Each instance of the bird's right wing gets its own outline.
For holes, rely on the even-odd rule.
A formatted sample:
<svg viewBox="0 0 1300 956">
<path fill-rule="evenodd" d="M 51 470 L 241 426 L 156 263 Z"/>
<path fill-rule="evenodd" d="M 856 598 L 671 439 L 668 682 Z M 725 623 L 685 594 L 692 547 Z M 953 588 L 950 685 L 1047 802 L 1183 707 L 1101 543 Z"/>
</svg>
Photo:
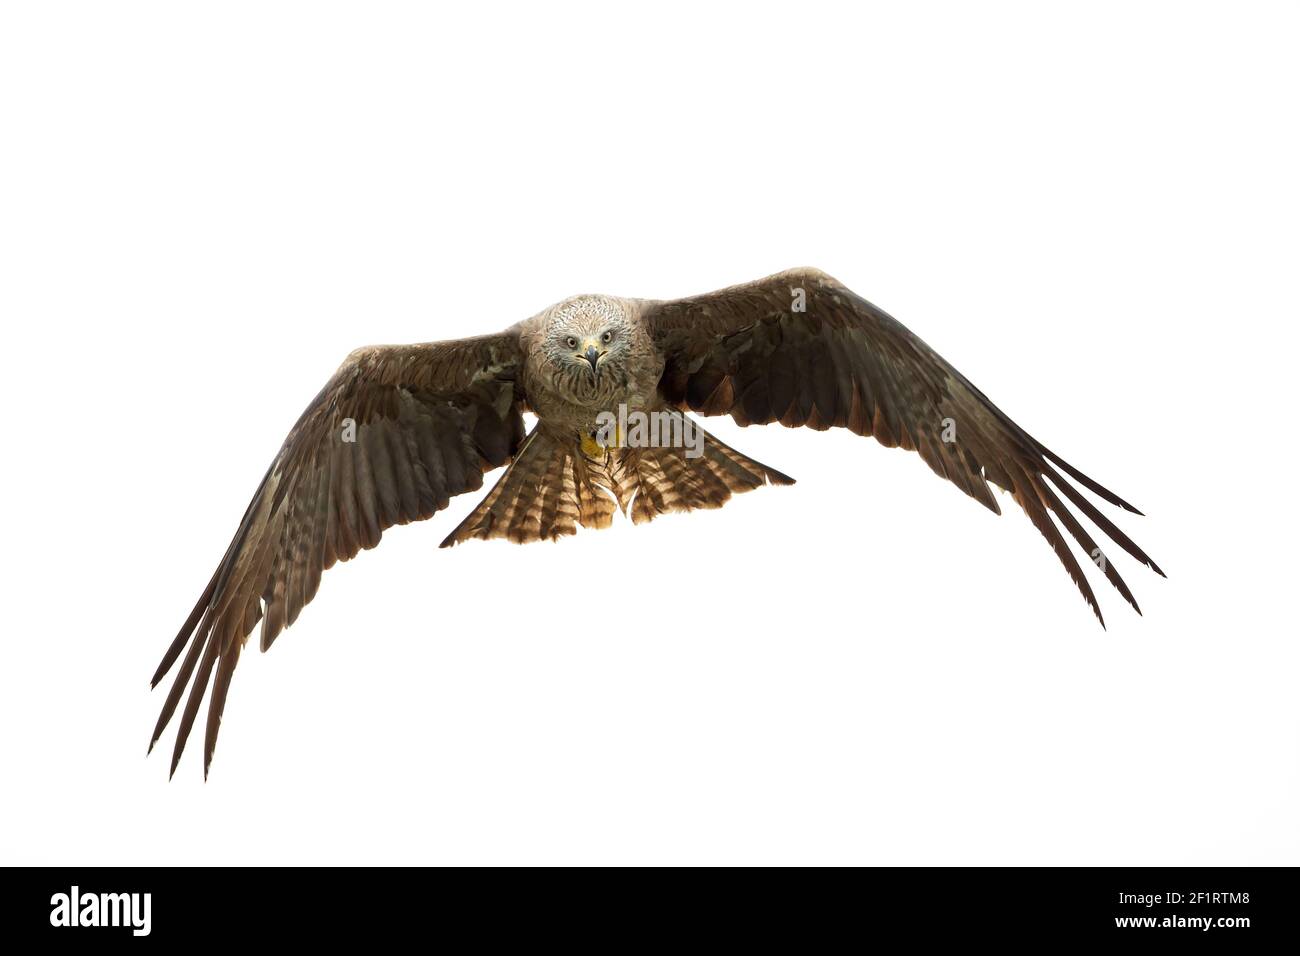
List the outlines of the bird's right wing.
<svg viewBox="0 0 1300 956">
<path fill-rule="evenodd" d="M 349 356 L 296 423 L 262 481 L 215 573 L 151 679 L 156 686 L 189 645 L 154 730 L 150 750 L 167 725 L 188 685 L 189 690 L 172 757 L 173 774 L 215 668 L 217 672 L 207 716 L 204 773 L 211 761 L 230 680 L 244 643 L 260 620 L 263 652 L 316 594 L 323 570 L 377 545 L 385 528 L 427 518 L 447 506 L 450 497 L 482 487 L 484 471 L 509 463 L 523 439 L 525 401 L 517 375 L 522 359 L 517 334 L 510 333 L 414 346 L 382 346 L 359 349 Z"/>
</svg>

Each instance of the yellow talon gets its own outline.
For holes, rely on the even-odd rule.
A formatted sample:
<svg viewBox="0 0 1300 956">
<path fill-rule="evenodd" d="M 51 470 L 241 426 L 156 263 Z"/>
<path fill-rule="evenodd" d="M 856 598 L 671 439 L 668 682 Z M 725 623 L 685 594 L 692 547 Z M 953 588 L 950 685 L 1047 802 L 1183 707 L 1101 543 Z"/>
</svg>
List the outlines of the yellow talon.
<svg viewBox="0 0 1300 956">
<path fill-rule="evenodd" d="M 605 453 L 604 447 L 592 436 L 587 434 L 583 434 L 580 441 L 581 448 L 584 454 L 591 458 L 602 458 Z"/>
</svg>

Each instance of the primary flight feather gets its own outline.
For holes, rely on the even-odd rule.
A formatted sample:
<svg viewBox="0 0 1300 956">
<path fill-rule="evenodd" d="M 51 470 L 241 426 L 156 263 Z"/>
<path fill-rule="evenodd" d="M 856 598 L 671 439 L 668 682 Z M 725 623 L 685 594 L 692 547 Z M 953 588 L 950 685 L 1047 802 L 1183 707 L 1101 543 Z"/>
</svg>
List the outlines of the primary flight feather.
<svg viewBox="0 0 1300 956">
<path fill-rule="evenodd" d="M 153 686 L 181 661 L 151 738 L 151 749 L 185 698 L 171 764 L 173 774 L 210 684 L 205 733 L 204 775 L 210 766 L 230 681 L 244 644 L 259 622 L 263 652 L 316 594 L 323 570 L 377 544 L 385 528 L 434 516 L 454 496 L 481 488 L 485 472 L 506 465 L 503 476 L 442 546 L 475 538 L 550 539 L 609 524 L 617 507 L 639 524 L 665 512 L 721 507 L 734 493 L 792 479 L 730 448 L 696 427 L 686 412 L 730 416 L 738 423 L 849 429 L 886 445 L 916 451 L 931 469 L 995 513 L 1001 512 L 988 483 L 1007 491 L 1049 542 L 1100 622 L 1101 612 L 1087 578 L 1053 516 L 1135 610 L 1138 604 L 1118 572 L 1061 496 L 1128 554 L 1163 575 L 1155 563 L 1065 477 L 1130 513 L 1138 510 L 1077 470 L 1026 433 L 932 349 L 891 317 L 817 269 L 797 269 L 702 296 L 663 302 L 587 294 L 565 300 L 498 334 L 430 344 L 362 348 L 350 354 L 293 427 L 258 488 L 213 576 L 155 671 Z M 609 422 L 654 415 L 673 436 L 698 435 L 697 443 L 648 441 Z M 537 426 L 525 434 L 524 411 L 537 415 Z"/>
</svg>

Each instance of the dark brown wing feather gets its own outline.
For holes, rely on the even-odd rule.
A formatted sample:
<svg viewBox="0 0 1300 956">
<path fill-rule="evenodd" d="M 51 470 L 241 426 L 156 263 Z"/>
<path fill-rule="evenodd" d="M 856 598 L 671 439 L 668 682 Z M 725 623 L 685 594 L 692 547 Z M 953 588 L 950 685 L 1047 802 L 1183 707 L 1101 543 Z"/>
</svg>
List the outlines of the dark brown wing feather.
<svg viewBox="0 0 1300 956">
<path fill-rule="evenodd" d="M 818 270 L 800 269 L 699 297 L 647 304 L 644 318 L 667 360 L 660 389 L 667 402 L 708 415 L 729 415 L 741 425 L 777 422 L 790 427 L 844 427 L 890 446 L 918 452 L 933 471 L 994 512 L 1001 513 L 987 482 L 1007 490 L 1046 538 L 1100 621 L 1102 614 L 1087 579 L 1051 516 L 1058 520 L 1133 607 L 1139 608 L 1128 587 L 1052 486 L 1125 551 L 1163 576 L 1157 565 L 1060 474 L 1053 465 L 1107 501 L 1136 514 L 1137 509 L 1069 465 L 1022 430 L 937 353 L 890 316 Z"/>
<path fill-rule="evenodd" d="M 215 667 L 216 675 L 207 716 L 204 775 L 212 758 L 228 686 L 243 645 L 260 619 L 263 651 L 317 593 L 322 571 L 377 544 L 385 528 L 427 518 L 448 505 L 450 497 L 482 487 L 484 472 L 507 463 L 523 441 L 525 400 L 516 378 L 521 359 L 516 335 L 505 334 L 440 343 L 360 349 L 351 354 L 298 420 L 262 481 L 214 575 L 151 679 L 156 686 L 189 645 L 161 712 L 150 743 L 151 751 L 189 686 L 170 768 L 174 772 Z"/>
</svg>

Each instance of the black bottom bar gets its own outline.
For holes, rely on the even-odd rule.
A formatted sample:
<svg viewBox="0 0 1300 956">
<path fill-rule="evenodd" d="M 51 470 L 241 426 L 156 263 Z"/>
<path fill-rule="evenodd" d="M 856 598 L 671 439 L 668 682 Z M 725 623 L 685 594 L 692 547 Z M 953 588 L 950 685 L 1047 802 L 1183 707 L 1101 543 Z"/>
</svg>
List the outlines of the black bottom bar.
<svg viewBox="0 0 1300 956">
<path fill-rule="evenodd" d="M 1020 942 L 1209 941 L 1229 947 L 1297 939 L 1294 871 L 1289 869 L 845 869 L 805 872 L 748 870 L 721 875 L 696 871 L 605 874 L 593 888 L 582 871 L 539 879 L 535 873 L 513 875 L 406 869 L 73 869 L 8 869 L 0 911 L 11 934 L 94 944 L 148 939 L 203 944 L 249 944 L 409 940 L 412 934 L 464 934 L 487 943 L 520 933 L 536 942 L 590 940 L 613 944 L 734 942 L 749 938 L 803 944 L 886 940 Z"/>
</svg>

